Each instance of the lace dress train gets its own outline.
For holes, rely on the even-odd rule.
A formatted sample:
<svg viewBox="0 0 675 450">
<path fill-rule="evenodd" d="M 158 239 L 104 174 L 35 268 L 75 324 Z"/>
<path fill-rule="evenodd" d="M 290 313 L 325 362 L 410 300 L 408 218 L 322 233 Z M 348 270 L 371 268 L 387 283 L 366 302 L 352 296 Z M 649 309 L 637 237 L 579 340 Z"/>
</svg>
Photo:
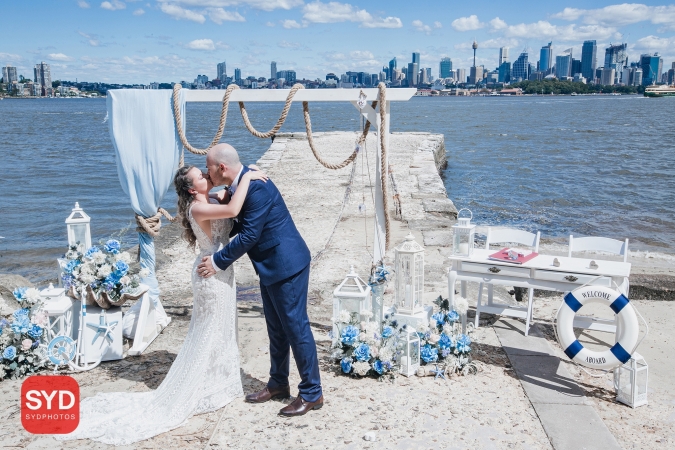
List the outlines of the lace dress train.
<svg viewBox="0 0 675 450">
<path fill-rule="evenodd" d="M 164 380 L 156 390 L 136 393 L 125 392 L 103 393 L 81 400 L 81 420 L 77 429 L 72 433 L 56 437 L 60 440 L 83 439 L 87 438 L 113 445 L 126 445 L 147 439 L 185 424 L 191 416 L 219 409 L 243 394 L 236 334 L 236 290 L 233 268 L 218 272 L 215 276 L 205 279 L 196 275 L 196 269 L 202 257 L 213 253 L 219 249 L 221 236 L 227 238 L 232 225 L 231 220 L 212 220 L 212 240 L 207 236 L 188 212 L 201 251 L 194 263 L 191 276 L 193 287 L 193 311 L 188 332 L 182 347 Z"/>
</svg>

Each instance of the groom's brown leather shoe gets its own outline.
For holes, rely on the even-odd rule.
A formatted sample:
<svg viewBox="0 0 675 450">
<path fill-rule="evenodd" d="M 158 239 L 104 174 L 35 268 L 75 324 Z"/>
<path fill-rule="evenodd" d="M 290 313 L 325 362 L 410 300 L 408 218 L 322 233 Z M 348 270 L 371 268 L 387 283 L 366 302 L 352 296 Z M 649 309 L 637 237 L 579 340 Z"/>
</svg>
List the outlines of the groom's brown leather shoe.
<svg viewBox="0 0 675 450">
<path fill-rule="evenodd" d="M 254 403 L 261 403 L 266 402 L 273 399 L 284 399 L 290 397 L 290 386 L 281 387 L 273 388 L 266 387 L 260 391 L 249 394 L 245 398 L 247 402 Z"/>
<path fill-rule="evenodd" d="M 280 410 L 279 414 L 283 416 L 291 417 L 296 416 L 300 416 L 305 414 L 311 410 L 316 410 L 320 409 L 323 405 L 324 401 L 322 395 L 318 400 L 314 402 L 308 402 L 299 395 L 292 403 L 285 407 Z"/>
</svg>

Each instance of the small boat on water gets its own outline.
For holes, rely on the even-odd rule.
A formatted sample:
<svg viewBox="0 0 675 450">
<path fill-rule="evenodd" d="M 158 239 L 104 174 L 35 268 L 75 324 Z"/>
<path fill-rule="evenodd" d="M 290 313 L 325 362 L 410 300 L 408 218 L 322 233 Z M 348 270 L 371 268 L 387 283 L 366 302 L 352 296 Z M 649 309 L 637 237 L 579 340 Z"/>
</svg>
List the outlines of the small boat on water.
<svg viewBox="0 0 675 450">
<path fill-rule="evenodd" d="M 671 86 L 665 85 L 659 85 L 657 86 L 650 86 L 645 89 L 644 96 L 647 97 L 658 97 L 671 96 L 675 96 L 675 85 Z"/>
</svg>

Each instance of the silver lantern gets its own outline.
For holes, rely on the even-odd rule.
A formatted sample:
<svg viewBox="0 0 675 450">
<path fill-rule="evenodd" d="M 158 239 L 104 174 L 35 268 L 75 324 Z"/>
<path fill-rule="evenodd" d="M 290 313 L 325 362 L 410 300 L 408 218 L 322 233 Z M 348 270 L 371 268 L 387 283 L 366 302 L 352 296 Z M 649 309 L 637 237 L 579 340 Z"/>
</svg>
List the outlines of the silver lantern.
<svg viewBox="0 0 675 450">
<path fill-rule="evenodd" d="M 476 226 L 471 224 L 472 212 L 465 208 L 459 211 L 458 214 L 457 223 L 453 227 L 453 256 L 466 257 L 471 257 L 473 253 L 474 245 L 475 230 Z M 470 215 L 470 217 L 459 217 L 462 211 L 467 211 Z"/>
<path fill-rule="evenodd" d="M 635 352 L 628 362 L 619 367 L 614 370 L 614 382 L 617 393 L 616 400 L 634 408 L 647 404 L 648 374 L 648 365 L 644 359 L 639 353 Z"/>
<path fill-rule="evenodd" d="M 420 366 L 420 340 L 415 329 L 409 326 L 400 331 L 398 345 L 401 352 L 400 359 L 400 373 L 405 376 L 408 377 L 415 375 L 417 370 Z"/>
</svg>

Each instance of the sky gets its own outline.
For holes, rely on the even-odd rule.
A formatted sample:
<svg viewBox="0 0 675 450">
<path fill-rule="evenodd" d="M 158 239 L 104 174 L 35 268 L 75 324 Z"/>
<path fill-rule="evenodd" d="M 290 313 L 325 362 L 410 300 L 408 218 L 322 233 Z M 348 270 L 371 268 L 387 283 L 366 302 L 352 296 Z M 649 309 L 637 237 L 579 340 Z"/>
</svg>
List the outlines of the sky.
<svg viewBox="0 0 675 450">
<path fill-rule="evenodd" d="M 611 43 L 628 42 L 630 61 L 637 61 L 640 54 L 659 52 L 664 59 L 664 70 L 670 68 L 675 59 L 675 5 L 662 3 L 617 3 L 592 0 L 555 2 L 499 0 L 488 2 L 428 2 L 361 0 L 349 2 L 285 0 L 108 0 L 36 0 L 29 3 L 3 1 L 0 40 L 0 65 L 17 66 L 19 74 L 32 78 L 34 65 L 42 61 L 51 64 L 52 79 L 115 83 L 146 84 L 152 82 L 193 81 L 199 73 L 215 79 L 217 63 L 226 61 L 228 75 L 233 76 L 235 68 L 240 68 L 243 76 L 270 77 L 270 61 L 276 61 L 278 70 L 294 69 L 298 78 L 323 79 L 328 72 L 340 74 L 350 70 L 377 73 L 395 56 L 399 68 L 411 61 L 412 52 L 421 52 L 421 67 L 431 67 L 433 76 L 437 77 L 440 58 L 451 57 L 454 68 L 470 68 L 472 58 L 471 42 L 478 41 L 477 64 L 493 69 L 497 66 L 500 47 L 508 45 L 511 62 L 526 48 L 531 62 L 539 60 L 539 49 L 552 40 L 555 56 L 572 47 L 574 57 L 580 59 L 582 42 L 587 39 L 597 39 L 599 66 L 604 62 L 604 48 Z"/>
</svg>

